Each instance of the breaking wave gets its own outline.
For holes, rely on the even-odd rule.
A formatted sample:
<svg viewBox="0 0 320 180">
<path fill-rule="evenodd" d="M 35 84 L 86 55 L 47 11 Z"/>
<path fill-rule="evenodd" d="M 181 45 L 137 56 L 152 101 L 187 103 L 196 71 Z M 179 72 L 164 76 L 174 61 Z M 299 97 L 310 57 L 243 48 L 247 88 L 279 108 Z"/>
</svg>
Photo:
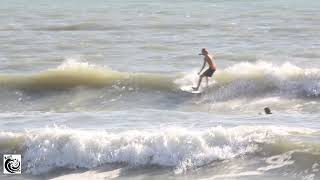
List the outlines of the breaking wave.
<svg viewBox="0 0 320 180">
<path fill-rule="evenodd" d="M 284 154 L 289 156 L 297 152 L 302 152 L 314 156 L 314 160 L 320 160 L 320 144 L 312 141 L 308 142 L 307 137 L 319 137 L 319 132 L 311 129 L 279 127 L 269 126 L 241 126 L 230 128 L 218 126 L 202 131 L 193 130 L 181 128 L 162 129 L 153 131 L 129 131 L 114 133 L 103 131 L 97 132 L 55 127 L 35 130 L 27 130 L 21 133 L 7 132 L 0 132 L 0 153 L 7 153 L 9 152 L 22 153 L 24 168 L 26 173 L 37 174 L 42 174 L 60 168 L 74 169 L 81 168 L 86 168 L 90 169 L 108 164 L 117 164 L 121 163 L 133 167 L 157 165 L 158 166 L 174 168 L 176 172 L 184 172 L 190 169 L 203 166 L 214 163 L 218 163 L 222 160 L 231 159 L 241 157 L 248 155 L 259 157 L 272 156 Z M 299 140 L 299 136 L 304 138 Z M 291 157 L 286 159 L 291 160 Z"/>
<path fill-rule="evenodd" d="M 73 60 L 69 60 L 64 63 L 55 69 L 50 69 L 39 73 L 26 75 L 0 75 L 0 85 L 4 87 L 12 87 L 21 89 L 34 90 L 39 90 L 62 89 L 71 88 L 79 86 L 95 87 L 116 86 L 129 86 L 133 88 L 144 88 L 162 90 L 169 90 L 174 88 L 174 84 L 172 80 L 172 77 L 159 74 L 141 73 L 122 72 L 114 71 L 108 68 L 104 68 L 93 65 L 83 62 L 78 62 Z"/>
<path fill-rule="evenodd" d="M 241 97 L 257 97 L 269 95 L 284 96 L 292 95 L 300 98 L 317 97 L 320 95 L 320 68 L 301 68 L 290 63 L 285 63 L 281 65 L 274 65 L 271 63 L 261 61 L 254 63 L 245 62 L 239 63 L 221 70 L 219 70 L 215 73 L 214 78 L 215 82 L 204 92 L 215 100 L 226 100 Z M 189 84 L 197 80 L 196 76 L 192 75 L 188 75 L 180 79 L 176 80 L 177 83 L 183 85 Z"/>
<path fill-rule="evenodd" d="M 213 83 L 202 93 L 217 101 L 222 101 L 242 97 L 258 97 L 267 95 L 286 96 L 294 96 L 300 98 L 311 98 L 320 96 L 320 69 L 316 68 L 302 68 L 289 63 L 285 63 L 281 65 L 275 65 L 263 61 L 255 63 L 243 62 L 226 68 L 217 70 L 213 77 Z M 96 88 L 117 86 L 138 89 L 145 89 L 168 92 L 182 92 L 179 87 L 189 85 L 195 85 L 199 77 L 193 72 L 170 75 L 150 73 L 120 72 L 82 62 L 72 61 L 68 61 L 54 69 L 50 69 L 39 73 L 22 75 L 0 75 L 0 86 L 31 90 L 45 90 L 73 88 L 79 86 L 93 87 Z"/>
</svg>

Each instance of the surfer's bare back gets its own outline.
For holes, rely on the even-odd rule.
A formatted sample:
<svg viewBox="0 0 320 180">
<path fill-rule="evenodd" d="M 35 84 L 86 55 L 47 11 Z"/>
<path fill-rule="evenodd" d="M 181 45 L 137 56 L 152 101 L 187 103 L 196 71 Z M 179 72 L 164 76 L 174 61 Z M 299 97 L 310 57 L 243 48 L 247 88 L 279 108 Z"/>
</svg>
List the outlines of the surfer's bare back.
<svg viewBox="0 0 320 180">
<path fill-rule="evenodd" d="M 212 61 L 214 60 L 212 55 L 210 54 L 206 48 L 204 48 L 200 51 L 202 52 L 198 55 L 203 55 L 204 57 L 204 61 L 201 69 L 198 74 L 199 76 L 200 74 L 199 80 L 197 86 L 198 87 L 192 87 L 196 92 L 199 88 L 203 77 L 206 77 L 206 83 L 208 87 L 208 78 L 211 77 L 216 70 L 216 64 Z M 204 68 L 207 62 L 209 66 L 209 67 L 205 72 L 200 75 L 201 72 Z"/>
</svg>

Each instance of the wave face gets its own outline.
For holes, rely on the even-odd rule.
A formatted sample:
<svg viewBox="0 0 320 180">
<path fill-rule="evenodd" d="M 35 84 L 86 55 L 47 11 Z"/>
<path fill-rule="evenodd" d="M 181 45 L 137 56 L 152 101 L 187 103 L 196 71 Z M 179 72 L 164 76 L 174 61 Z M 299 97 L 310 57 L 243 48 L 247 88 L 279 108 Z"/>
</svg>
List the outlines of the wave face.
<svg viewBox="0 0 320 180">
<path fill-rule="evenodd" d="M 193 72 L 176 74 L 172 76 L 160 74 L 146 73 L 142 73 L 120 72 L 90 64 L 71 60 L 64 63 L 57 68 L 30 75 L 0 75 L 0 85 L 3 87 L 11 87 L 23 89 L 45 90 L 48 89 L 62 89 L 71 88 L 79 86 L 95 87 L 122 86 L 143 89 L 163 90 L 168 91 L 174 91 L 178 90 L 180 86 L 191 85 L 196 84 L 198 77 Z M 280 66 L 261 61 L 254 63 L 244 62 L 233 65 L 224 69 L 219 69 L 213 76 L 214 82 L 204 94 L 211 94 L 217 100 L 229 99 L 243 96 L 246 97 L 253 97 L 268 94 L 275 94 L 280 96 L 285 95 L 293 95 L 303 97 L 318 97 L 320 94 L 320 69 L 316 68 L 310 69 L 304 69 L 289 63 L 285 63 Z"/>
<path fill-rule="evenodd" d="M 33 174 L 43 174 L 58 168 L 65 168 L 69 169 L 86 168 L 90 169 L 108 164 L 116 164 L 123 163 L 133 167 L 158 165 L 157 166 L 174 168 L 176 172 L 184 172 L 194 168 L 208 165 L 214 163 L 218 163 L 222 160 L 228 160 L 248 156 L 254 156 L 260 158 L 283 154 L 292 154 L 300 151 L 313 156 L 320 161 L 319 150 L 320 144 L 310 142 L 306 141 L 306 137 L 318 136 L 319 132 L 309 129 L 285 128 L 278 127 L 240 126 L 232 128 L 226 128 L 217 126 L 203 131 L 197 131 L 180 128 L 166 129 L 151 132 L 145 131 L 128 131 L 116 133 L 83 131 L 60 128 L 51 128 L 27 131 L 21 133 L 1 132 L 0 137 L 1 141 L 0 148 L 0 153 L 13 152 L 21 152 L 23 155 L 23 161 L 25 172 Z M 304 136 L 304 141 L 300 141 L 296 136 Z M 309 165 L 312 166 L 312 162 L 304 162 Z M 291 162 L 292 157 L 286 159 Z"/>
<path fill-rule="evenodd" d="M 171 90 L 174 86 L 171 77 L 158 74 L 139 73 L 119 72 L 106 68 L 99 67 L 88 63 L 73 61 L 75 60 L 69 60 L 64 63 L 55 69 L 52 69 L 38 73 L 30 75 L 0 75 L 0 85 L 4 87 L 10 87 L 29 90 L 45 90 L 64 89 L 71 88 L 79 86 L 94 87 L 117 86 L 129 86 L 133 88 L 142 88 L 162 90 Z"/>
<path fill-rule="evenodd" d="M 244 62 L 222 69 L 217 70 L 208 88 L 203 88 L 202 95 L 195 95 L 181 91 L 180 87 L 194 85 L 199 78 L 194 72 L 184 73 L 178 73 L 171 75 L 150 73 L 118 72 L 105 67 L 99 67 L 88 63 L 73 61 L 67 61 L 56 68 L 33 74 L 21 75 L 0 75 L 0 98 L 3 102 L 4 112 L 13 107 L 23 110 L 43 110 L 47 109 L 56 110 L 99 110 L 117 108 L 123 109 L 135 107 L 140 108 L 146 108 L 151 107 L 163 109 L 197 110 L 206 111 L 212 109 L 217 112 L 224 112 L 238 110 L 237 112 L 250 112 L 257 113 L 266 106 L 272 106 L 280 111 L 292 111 L 315 112 L 319 110 L 317 105 L 320 92 L 320 68 L 303 68 L 287 63 L 278 66 L 264 61 L 254 63 Z"/>
</svg>

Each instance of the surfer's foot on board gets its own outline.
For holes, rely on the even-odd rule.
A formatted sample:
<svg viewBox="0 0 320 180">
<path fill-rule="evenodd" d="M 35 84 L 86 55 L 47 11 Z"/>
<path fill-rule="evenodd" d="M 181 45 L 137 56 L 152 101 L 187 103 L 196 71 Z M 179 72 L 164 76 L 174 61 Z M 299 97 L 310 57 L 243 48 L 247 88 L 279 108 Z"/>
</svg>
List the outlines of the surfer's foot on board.
<svg viewBox="0 0 320 180">
<path fill-rule="evenodd" d="M 191 88 L 195 91 L 196 91 L 200 88 L 194 87 Z"/>
</svg>

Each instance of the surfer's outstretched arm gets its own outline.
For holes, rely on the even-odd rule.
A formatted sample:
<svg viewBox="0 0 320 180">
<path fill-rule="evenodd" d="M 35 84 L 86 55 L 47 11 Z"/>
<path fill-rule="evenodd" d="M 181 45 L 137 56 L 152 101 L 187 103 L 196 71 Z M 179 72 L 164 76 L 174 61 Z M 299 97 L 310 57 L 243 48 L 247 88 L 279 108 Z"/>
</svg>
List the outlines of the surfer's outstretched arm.
<svg viewBox="0 0 320 180">
<path fill-rule="evenodd" d="M 206 64 L 206 61 L 204 59 L 204 61 L 201 69 L 198 73 L 199 76 L 202 70 L 203 70 Z"/>
</svg>

